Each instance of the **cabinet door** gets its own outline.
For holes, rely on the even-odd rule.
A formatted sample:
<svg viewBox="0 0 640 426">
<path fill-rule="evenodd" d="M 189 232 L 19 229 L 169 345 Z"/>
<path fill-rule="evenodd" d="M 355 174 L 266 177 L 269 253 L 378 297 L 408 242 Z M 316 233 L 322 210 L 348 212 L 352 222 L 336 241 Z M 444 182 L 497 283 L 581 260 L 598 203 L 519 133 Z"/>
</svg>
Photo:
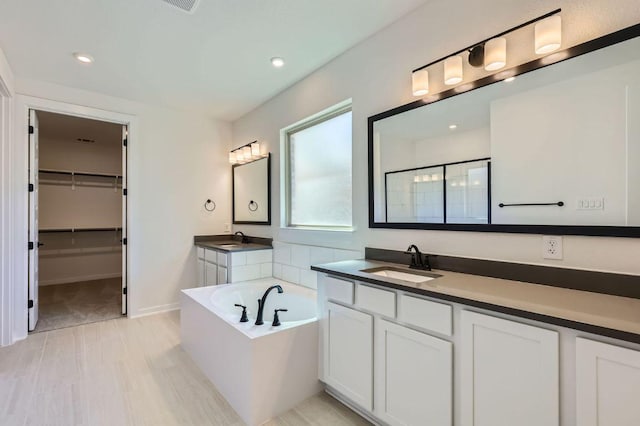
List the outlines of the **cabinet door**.
<svg viewBox="0 0 640 426">
<path fill-rule="evenodd" d="M 206 273 L 205 268 L 205 261 L 201 259 L 197 259 L 197 272 L 198 282 L 197 280 L 198 287 L 200 287 L 204 286 L 206 281 L 205 280 Z"/>
<path fill-rule="evenodd" d="M 218 265 L 218 276 L 217 283 L 218 285 L 227 283 L 227 268 L 222 266 Z"/>
<path fill-rule="evenodd" d="M 452 426 L 452 343 L 382 320 L 376 325 L 375 376 L 376 415 L 385 422 L 393 426 L 427 425 L 432 426 Z"/>
<path fill-rule="evenodd" d="M 638 399 L 640 392 L 640 352 L 594 341 L 578 338 L 576 342 L 576 390 L 577 426 L 640 426 L 640 406 Z"/>
<path fill-rule="evenodd" d="M 207 286 L 217 285 L 217 265 L 214 264 L 209 262 L 205 262 L 205 281 Z"/>
<path fill-rule="evenodd" d="M 461 418 L 463 426 L 557 426 L 559 422 L 559 353 L 557 332 L 463 310 L 461 317 L 462 334 L 461 373 Z"/>
<path fill-rule="evenodd" d="M 324 371 L 326 383 L 366 410 L 372 411 L 373 395 L 373 367 L 372 363 L 373 355 L 373 316 L 338 305 L 328 302 L 327 319 L 324 349 Z"/>
</svg>

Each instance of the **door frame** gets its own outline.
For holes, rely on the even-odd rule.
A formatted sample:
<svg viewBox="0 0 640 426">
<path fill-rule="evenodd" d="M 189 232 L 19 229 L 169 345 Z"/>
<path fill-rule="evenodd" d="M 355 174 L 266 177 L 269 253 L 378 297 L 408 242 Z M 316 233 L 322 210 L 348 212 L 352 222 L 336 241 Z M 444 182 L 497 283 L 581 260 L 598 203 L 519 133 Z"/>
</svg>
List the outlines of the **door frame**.
<svg viewBox="0 0 640 426">
<path fill-rule="evenodd" d="M 127 148 L 131 147 L 131 141 L 137 141 L 138 122 L 135 115 L 100 109 L 86 106 L 23 95 L 16 95 L 15 102 L 14 140 L 12 157 L 14 169 L 12 173 L 13 181 L 13 215 L 12 222 L 14 231 L 11 248 L 14 254 L 13 263 L 14 277 L 12 285 L 13 305 L 12 343 L 27 337 L 28 319 L 28 184 L 28 168 L 29 164 L 28 151 L 28 116 L 31 109 L 103 121 L 128 126 L 128 137 Z M 130 266 L 123 272 L 123 277 L 127 283 L 127 317 L 131 316 L 132 306 L 137 306 L 134 301 L 135 295 L 129 275 Z M 126 217 L 128 225 L 130 224 L 131 200 L 128 196 Z M 130 265 L 131 259 L 131 250 L 126 250 L 126 264 Z M 128 163 L 131 163 L 132 153 L 128 148 Z M 131 232 L 131 225 L 127 226 L 129 237 Z M 127 184 L 127 189 L 131 187 L 129 178 Z"/>
<path fill-rule="evenodd" d="M 12 154 L 13 106 L 14 96 L 12 86 L 10 85 L 12 76 L 7 68 L 3 68 L 2 60 L 4 60 L 0 49 L 0 178 L 0 347 L 13 343 L 12 335 L 13 311 L 12 265 L 13 253 L 12 246 L 13 225 L 11 213 L 13 200 L 11 196 L 12 180 Z"/>
</svg>

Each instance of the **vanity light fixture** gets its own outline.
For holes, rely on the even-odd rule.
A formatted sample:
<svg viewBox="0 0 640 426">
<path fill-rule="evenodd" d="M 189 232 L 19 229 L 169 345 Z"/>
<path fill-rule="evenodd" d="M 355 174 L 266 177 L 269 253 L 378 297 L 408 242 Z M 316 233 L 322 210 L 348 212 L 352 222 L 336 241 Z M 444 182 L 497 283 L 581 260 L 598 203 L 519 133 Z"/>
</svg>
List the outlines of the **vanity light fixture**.
<svg viewBox="0 0 640 426">
<path fill-rule="evenodd" d="M 261 154 L 261 145 L 256 141 L 250 143 L 240 147 L 233 150 L 229 153 L 229 163 L 233 165 L 234 164 L 243 164 L 251 162 L 260 159 L 268 157 L 269 154 Z"/>
<path fill-rule="evenodd" d="M 463 67 L 462 58 L 459 54 L 445 59 L 444 64 L 444 81 L 446 85 L 453 85 L 457 84 L 461 82 L 463 78 Z"/>
<path fill-rule="evenodd" d="M 450 89 L 446 86 L 457 86 L 451 90 L 458 92 L 463 92 L 477 87 L 476 81 L 468 81 L 463 83 L 465 75 L 479 75 L 478 80 L 491 76 L 497 81 L 501 79 L 499 75 L 495 77 L 496 72 L 506 67 L 508 62 L 507 47 L 511 34 L 523 28 L 527 27 L 534 32 L 535 53 L 539 55 L 546 55 L 560 49 L 562 40 L 562 20 L 559 14 L 562 9 L 556 9 L 546 14 L 530 20 L 477 43 L 413 70 L 412 75 L 412 96 L 434 95 L 434 100 L 438 99 L 437 94 Z M 429 69 L 434 66 L 444 67 L 444 80 L 429 82 Z M 465 66 L 470 66 L 486 71 L 473 72 L 465 74 Z M 511 40 L 517 40 L 512 50 L 520 46 L 519 39 L 528 34 L 524 32 Z M 526 55 L 515 55 L 519 57 L 524 57 L 525 62 L 536 59 L 530 53 Z M 511 65 L 512 73 L 518 72 L 518 62 Z M 504 79 L 508 82 L 513 79 Z M 528 55 L 532 59 L 526 59 Z M 441 74 L 437 72 L 431 75 Z"/>
<path fill-rule="evenodd" d="M 233 151 L 229 153 L 229 163 L 232 164 L 236 164 L 238 161 L 235 151 L 234 153 Z"/>
<path fill-rule="evenodd" d="M 94 58 L 92 56 L 85 53 L 77 52 L 76 51 L 73 55 L 76 60 L 84 64 L 90 64 L 94 62 Z"/>
<path fill-rule="evenodd" d="M 251 160 L 252 158 L 252 153 L 251 148 L 250 146 L 246 146 L 242 148 L 244 158 L 247 160 Z"/>
<path fill-rule="evenodd" d="M 535 54 L 548 54 L 560 48 L 562 39 L 562 21 L 560 15 L 555 15 L 542 20 L 535 25 Z"/>
<path fill-rule="evenodd" d="M 253 157 L 258 158 L 260 157 L 260 144 L 257 142 L 255 142 L 250 145 L 252 158 Z"/>
<path fill-rule="evenodd" d="M 418 70 L 412 73 L 412 88 L 413 96 L 423 96 L 429 93 L 429 72 L 425 69 L 421 69 L 423 70 Z"/>
</svg>

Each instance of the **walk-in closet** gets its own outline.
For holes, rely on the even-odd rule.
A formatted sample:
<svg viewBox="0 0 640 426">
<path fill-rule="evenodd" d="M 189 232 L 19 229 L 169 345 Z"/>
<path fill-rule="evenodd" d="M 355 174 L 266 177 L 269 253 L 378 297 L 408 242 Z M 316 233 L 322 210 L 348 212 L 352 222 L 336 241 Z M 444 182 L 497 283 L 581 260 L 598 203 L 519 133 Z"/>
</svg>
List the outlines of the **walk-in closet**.
<svg viewBox="0 0 640 426">
<path fill-rule="evenodd" d="M 126 294 L 123 273 L 127 268 L 123 251 L 123 222 L 126 206 L 126 129 L 121 125 L 72 116 L 32 110 L 30 124 L 30 173 L 31 177 L 30 216 L 30 241 L 37 240 L 32 243 L 30 258 L 30 307 L 29 330 L 37 332 L 121 317 L 126 311 Z"/>
</svg>

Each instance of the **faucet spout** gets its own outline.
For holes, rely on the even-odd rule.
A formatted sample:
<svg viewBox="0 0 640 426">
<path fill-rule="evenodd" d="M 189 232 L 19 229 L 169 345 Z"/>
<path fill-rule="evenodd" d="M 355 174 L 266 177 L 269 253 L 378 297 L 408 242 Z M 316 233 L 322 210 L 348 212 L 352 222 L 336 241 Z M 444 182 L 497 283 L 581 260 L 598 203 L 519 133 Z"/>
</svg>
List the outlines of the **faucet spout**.
<svg viewBox="0 0 640 426">
<path fill-rule="evenodd" d="M 410 245 L 405 253 L 411 254 L 411 263 L 409 267 L 413 269 L 431 270 L 431 266 L 429 260 L 429 255 L 423 255 L 419 248 L 414 244 Z M 416 252 L 412 252 L 413 249 Z"/>
<path fill-rule="evenodd" d="M 280 295 L 284 292 L 280 285 L 275 285 L 268 288 L 261 299 L 258 299 L 258 311 L 255 323 L 255 325 L 263 325 L 264 323 L 263 319 L 264 309 L 268 295 L 275 288 Z"/>
<path fill-rule="evenodd" d="M 236 231 L 234 234 L 234 235 L 238 235 L 242 237 L 241 242 L 243 244 L 247 244 L 249 243 L 249 239 L 244 233 L 240 231 Z"/>
</svg>

